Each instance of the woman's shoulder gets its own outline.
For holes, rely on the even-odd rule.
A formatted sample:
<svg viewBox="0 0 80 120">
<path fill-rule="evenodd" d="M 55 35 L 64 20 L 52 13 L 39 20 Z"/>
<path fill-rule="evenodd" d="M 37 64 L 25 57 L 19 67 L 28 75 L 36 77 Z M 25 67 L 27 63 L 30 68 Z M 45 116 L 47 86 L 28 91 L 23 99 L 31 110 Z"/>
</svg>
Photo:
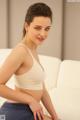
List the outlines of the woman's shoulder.
<svg viewBox="0 0 80 120">
<path fill-rule="evenodd" d="M 28 50 L 26 49 L 24 44 L 20 43 L 19 43 L 12 49 L 12 53 L 14 53 L 19 56 L 19 55 L 23 57 L 24 55 L 25 57 L 25 53 L 27 57 Z"/>
<path fill-rule="evenodd" d="M 29 54 L 27 49 L 25 45 L 20 43 L 19 43 L 13 48 L 12 49 L 12 50 L 8 57 L 9 58 L 12 60 L 13 59 L 15 61 L 19 61 L 24 62 L 26 58 L 26 61 L 29 57 Z"/>
<path fill-rule="evenodd" d="M 18 44 L 13 48 L 12 48 L 10 53 L 8 55 L 6 59 L 6 60 L 11 61 L 24 61 L 25 57 L 26 56 L 27 56 L 25 49 L 20 45 Z M 25 54 L 26 54 L 26 55 L 25 56 Z"/>
</svg>

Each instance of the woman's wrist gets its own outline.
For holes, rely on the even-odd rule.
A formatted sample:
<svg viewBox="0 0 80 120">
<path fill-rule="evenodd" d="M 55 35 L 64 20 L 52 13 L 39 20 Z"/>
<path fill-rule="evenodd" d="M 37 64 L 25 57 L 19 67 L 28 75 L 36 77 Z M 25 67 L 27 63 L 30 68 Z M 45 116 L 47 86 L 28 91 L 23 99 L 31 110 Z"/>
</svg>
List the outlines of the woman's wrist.
<svg viewBox="0 0 80 120">
<path fill-rule="evenodd" d="M 30 101 L 29 99 L 28 105 L 32 105 L 31 104 L 34 100 L 34 99 L 31 95 L 30 97 Z"/>
</svg>

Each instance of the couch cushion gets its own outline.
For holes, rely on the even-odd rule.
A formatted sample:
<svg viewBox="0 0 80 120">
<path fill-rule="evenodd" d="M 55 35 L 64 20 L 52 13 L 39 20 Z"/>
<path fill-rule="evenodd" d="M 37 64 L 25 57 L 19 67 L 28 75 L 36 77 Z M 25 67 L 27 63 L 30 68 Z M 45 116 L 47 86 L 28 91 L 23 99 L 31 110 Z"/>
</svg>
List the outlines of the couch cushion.
<svg viewBox="0 0 80 120">
<path fill-rule="evenodd" d="M 11 51 L 11 49 L 0 49 L 0 67 L 1 67 L 7 57 Z M 14 89 L 14 74 L 9 80 L 6 85 L 9 86 L 9 87 Z M 0 98 L 0 107 L 4 102 L 5 100 L 6 102 L 6 99 L 1 97 Z"/>
<path fill-rule="evenodd" d="M 59 68 L 61 61 L 60 59 L 53 57 L 41 55 L 39 55 L 40 61 L 43 66 L 45 70 L 46 76 L 45 82 L 47 89 L 53 89 L 51 88 L 56 87 L 57 76 L 59 71 Z M 0 67 L 2 65 L 6 58 L 8 56 L 11 51 L 11 49 L 1 49 L 0 52 Z M 14 74 L 9 80 L 7 83 L 8 86 L 12 88 L 14 88 L 14 80 L 15 82 Z M 1 100 L 2 100 L 1 104 L 6 100 L 2 98 Z"/>
<path fill-rule="evenodd" d="M 0 52 L 0 68 L 9 54 L 10 54 L 11 50 L 12 49 L 1 49 Z M 9 80 L 6 85 L 10 87 L 10 88 L 14 88 L 14 78 L 15 80 L 14 76 L 14 74 Z"/>
<path fill-rule="evenodd" d="M 49 91 L 49 93 L 51 97 L 51 99 L 56 111 L 58 114 L 59 118 L 61 118 L 61 120 L 80 120 L 80 88 L 56 88 L 54 89 Z"/>
<path fill-rule="evenodd" d="M 10 54 L 11 50 L 12 49 L 0 49 L 0 67 L 2 65 L 8 55 Z"/>
<path fill-rule="evenodd" d="M 60 70 L 58 79 L 57 83 L 57 87 L 63 87 L 76 88 L 80 88 L 80 61 L 69 60 L 65 60 L 61 63 L 60 68 Z"/>
<path fill-rule="evenodd" d="M 46 74 L 45 83 L 47 89 L 53 89 L 51 88 L 56 87 L 57 79 L 58 74 L 61 61 L 61 60 L 55 57 L 47 56 L 43 55 L 39 55 L 40 61 L 44 68 Z"/>
<path fill-rule="evenodd" d="M 47 88 L 50 89 L 54 87 L 56 87 L 57 76 L 59 71 L 59 68 L 61 61 L 60 59 L 53 57 L 43 55 L 39 55 L 40 61 L 44 68 L 46 75 L 45 83 Z M 1 49 L 0 52 L 0 65 L 2 65 L 6 58 L 10 53 L 11 51 L 11 49 Z M 8 85 L 12 88 L 13 88 L 13 84 L 15 77 L 14 79 L 14 74 L 10 79 L 7 84 Z"/>
</svg>

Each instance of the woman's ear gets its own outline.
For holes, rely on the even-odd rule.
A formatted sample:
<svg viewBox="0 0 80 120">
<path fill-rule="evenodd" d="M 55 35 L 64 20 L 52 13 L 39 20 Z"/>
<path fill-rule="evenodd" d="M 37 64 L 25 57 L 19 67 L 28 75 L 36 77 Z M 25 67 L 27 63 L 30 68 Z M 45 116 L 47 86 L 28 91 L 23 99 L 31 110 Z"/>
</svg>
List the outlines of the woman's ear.
<svg viewBox="0 0 80 120">
<path fill-rule="evenodd" d="M 27 22 L 24 23 L 24 27 L 27 33 L 28 30 L 28 26 Z"/>
</svg>

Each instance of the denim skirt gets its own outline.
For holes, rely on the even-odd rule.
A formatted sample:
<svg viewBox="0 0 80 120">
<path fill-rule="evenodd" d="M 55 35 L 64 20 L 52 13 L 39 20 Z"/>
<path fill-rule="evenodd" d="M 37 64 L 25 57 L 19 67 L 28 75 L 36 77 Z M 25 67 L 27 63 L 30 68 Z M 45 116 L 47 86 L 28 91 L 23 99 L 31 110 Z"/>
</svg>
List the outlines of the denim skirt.
<svg viewBox="0 0 80 120">
<path fill-rule="evenodd" d="M 0 111 L 0 120 L 34 120 L 34 117 L 32 112 L 29 106 L 30 105 L 26 105 L 21 103 L 14 103 L 6 102 L 1 106 Z M 38 118 L 36 119 L 38 120 Z"/>
</svg>

